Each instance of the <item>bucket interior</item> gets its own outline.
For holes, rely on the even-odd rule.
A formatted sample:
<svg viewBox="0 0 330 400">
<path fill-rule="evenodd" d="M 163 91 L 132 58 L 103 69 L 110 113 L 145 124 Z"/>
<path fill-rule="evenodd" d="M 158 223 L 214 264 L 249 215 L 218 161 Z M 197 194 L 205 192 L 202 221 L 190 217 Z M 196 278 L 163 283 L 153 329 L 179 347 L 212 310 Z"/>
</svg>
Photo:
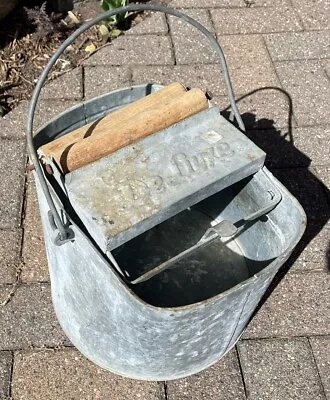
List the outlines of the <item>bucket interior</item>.
<svg viewBox="0 0 330 400">
<path fill-rule="evenodd" d="M 147 281 L 130 286 L 136 295 L 148 303 L 160 307 L 173 307 L 187 305 L 205 300 L 225 291 L 246 280 L 270 264 L 283 250 L 283 239 L 274 219 L 266 215 L 253 221 L 247 222 L 239 233 L 233 237 L 217 239 L 207 246 L 196 251 Z M 258 180 L 253 177 L 249 177 L 193 206 L 115 249 L 112 253 L 122 270 L 126 273 L 130 280 L 134 279 L 197 243 L 207 229 L 216 223 L 226 219 L 234 222 L 242 220 L 243 216 L 259 207 L 260 197 L 258 193 Z"/>
</svg>

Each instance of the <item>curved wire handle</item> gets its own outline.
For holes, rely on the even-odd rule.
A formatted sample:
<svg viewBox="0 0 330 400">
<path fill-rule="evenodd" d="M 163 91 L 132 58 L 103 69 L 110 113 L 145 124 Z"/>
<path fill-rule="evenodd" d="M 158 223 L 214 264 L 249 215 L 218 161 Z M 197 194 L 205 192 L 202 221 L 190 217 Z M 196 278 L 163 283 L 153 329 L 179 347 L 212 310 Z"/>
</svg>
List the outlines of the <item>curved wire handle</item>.
<svg viewBox="0 0 330 400">
<path fill-rule="evenodd" d="M 236 104 L 233 90 L 228 71 L 228 69 L 224 54 L 219 44 L 211 32 L 198 22 L 185 14 L 179 11 L 159 5 L 147 4 L 130 4 L 130 5 L 106 12 L 85 23 L 79 28 L 62 43 L 50 59 L 40 76 L 33 93 L 29 109 L 27 127 L 27 142 L 28 152 L 31 160 L 34 165 L 37 176 L 39 180 L 55 223 L 59 232 L 59 240 L 65 242 L 71 234 L 67 226 L 65 226 L 58 213 L 42 170 L 33 139 L 33 125 L 36 106 L 42 87 L 50 70 L 67 47 L 72 44 L 77 37 L 96 24 L 108 18 L 121 13 L 147 10 L 159 12 L 172 15 L 185 21 L 193 26 L 206 36 L 213 48 L 219 56 L 222 70 L 232 111 L 240 128 L 245 131 L 244 124 L 240 115 Z"/>
</svg>

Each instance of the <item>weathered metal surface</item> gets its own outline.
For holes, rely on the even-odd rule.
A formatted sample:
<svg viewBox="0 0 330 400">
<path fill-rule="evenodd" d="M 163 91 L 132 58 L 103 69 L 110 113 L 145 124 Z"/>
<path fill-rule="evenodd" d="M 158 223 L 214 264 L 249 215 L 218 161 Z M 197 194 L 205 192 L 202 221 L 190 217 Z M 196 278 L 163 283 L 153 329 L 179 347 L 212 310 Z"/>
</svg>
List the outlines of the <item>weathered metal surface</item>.
<svg viewBox="0 0 330 400">
<path fill-rule="evenodd" d="M 74 223 L 75 218 L 67 208 L 76 239 L 59 247 L 52 241 L 53 231 L 48 218 L 48 204 L 37 179 L 37 186 L 51 278 L 53 303 L 61 325 L 71 341 L 84 355 L 97 364 L 116 373 L 136 379 L 162 380 L 176 379 L 201 371 L 220 359 L 237 341 L 263 294 L 279 268 L 288 257 L 299 240 L 305 228 L 305 215 L 300 205 L 288 192 L 266 169 L 262 169 L 255 174 L 236 183 L 126 243 L 112 252 L 104 253 L 93 244 L 94 231 L 84 232 Z M 195 243 L 208 228 L 224 220 L 233 221 L 240 229 L 233 237 L 215 241 L 210 247 L 180 261 L 181 265 L 176 268 L 168 270 L 141 284 L 131 286 L 122 278 L 110 260 L 114 257 L 119 266 L 132 279 Z M 74 109 L 48 124 L 36 136 L 36 143 L 42 143 L 64 132 L 70 124 L 83 125 L 92 101 Z M 248 216 L 254 215 L 269 202 L 269 192 L 275 189 L 283 196 L 280 202 L 264 219 L 255 219 L 239 225 Z M 111 93 L 101 100 L 111 109 Z M 113 106 L 118 108 L 121 96 L 116 92 Z M 54 177 L 65 191 L 60 175 L 55 172 Z M 93 113 L 89 110 L 89 118 L 93 118 Z M 146 92 L 141 89 L 139 95 Z M 64 196 L 61 201 L 66 204 Z M 60 203 L 56 202 L 59 211 Z"/>
<path fill-rule="evenodd" d="M 38 183 L 37 188 L 40 204 L 51 277 L 53 303 L 61 325 L 71 341 L 85 356 L 102 367 L 122 375 L 137 379 L 160 380 L 175 379 L 197 373 L 217 361 L 235 344 L 263 294 L 279 268 L 288 257 L 301 236 L 305 225 L 304 213 L 294 198 L 270 175 L 271 179 L 278 184 L 283 197 L 279 205 L 268 214 L 268 221 L 256 221 L 237 238 L 233 252 L 239 250 L 237 257 L 244 256 L 243 262 L 228 269 L 222 267 L 221 253 L 216 245 L 205 259 L 214 262 L 209 265 L 209 272 L 201 275 L 198 281 L 186 275 L 184 287 L 180 288 L 174 283 L 178 279 L 185 279 L 175 274 L 188 269 L 174 269 L 163 285 L 152 280 L 131 289 L 123 282 L 105 259 L 75 225 L 75 240 L 60 247 L 54 245 L 51 239 L 51 229 L 46 216 L 47 204 Z M 198 205 L 199 210 L 206 209 L 210 216 L 209 221 L 242 217 L 258 206 L 259 192 L 264 183 L 263 174 L 269 174 L 265 168 L 259 172 L 250 180 L 238 183 Z M 131 271 L 141 268 L 143 257 L 137 260 L 135 250 L 127 243 L 126 250 L 115 256 L 122 266 L 129 265 Z M 155 262 L 160 248 L 148 247 L 145 242 L 144 251 Z M 183 242 L 184 238 L 171 235 L 171 243 Z M 215 272 L 221 285 L 213 285 Z M 196 266 L 192 263 L 189 272 Z M 158 246 L 164 245 L 164 239 Z"/>
<path fill-rule="evenodd" d="M 81 218 L 88 230 L 92 231 L 99 246 L 105 251 L 110 251 L 181 211 L 246 177 L 258 171 L 264 163 L 265 153 L 230 123 L 221 116 L 218 108 L 212 107 L 166 129 L 125 147 L 110 155 L 65 175 L 65 183 L 71 203 Z"/>
</svg>

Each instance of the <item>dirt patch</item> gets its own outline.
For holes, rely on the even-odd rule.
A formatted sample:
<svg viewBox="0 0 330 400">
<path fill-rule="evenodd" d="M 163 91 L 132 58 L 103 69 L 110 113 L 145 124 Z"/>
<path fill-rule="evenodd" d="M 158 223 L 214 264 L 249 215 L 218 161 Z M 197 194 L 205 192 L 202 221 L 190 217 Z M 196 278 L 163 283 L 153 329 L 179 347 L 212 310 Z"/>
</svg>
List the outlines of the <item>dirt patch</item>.
<svg viewBox="0 0 330 400">
<path fill-rule="evenodd" d="M 102 12 L 100 2 L 96 0 L 86 0 L 76 5 L 72 12 L 65 14 L 50 12 L 44 3 L 27 7 L 19 6 L 1 22 L 0 31 L 0 118 L 12 109 L 22 100 L 29 99 L 39 76 L 52 54 L 67 37 L 82 24 Z M 100 48 L 107 45 L 118 36 L 147 17 L 151 13 L 137 13 L 129 17 L 119 26 L 114 26 L 110 28 L 108 24 L 101 24 L 92 28 L 79 37 L 62 55 L 48 76 L 48 80 L 52 80 L 80 65 L 83 61 Z M 167 4 L 169 0 L 158 0 L 157 4 Z"/>
</svg>

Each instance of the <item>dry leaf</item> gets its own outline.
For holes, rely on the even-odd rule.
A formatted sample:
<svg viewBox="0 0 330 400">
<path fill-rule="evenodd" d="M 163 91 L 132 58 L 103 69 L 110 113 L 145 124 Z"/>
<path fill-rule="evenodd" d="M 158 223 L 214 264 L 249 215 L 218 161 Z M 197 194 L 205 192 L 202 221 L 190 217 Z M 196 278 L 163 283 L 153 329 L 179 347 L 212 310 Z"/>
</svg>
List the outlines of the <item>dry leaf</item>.
<svg viewBox="0 0 330 400">
<path fill-rule="evenodd" d="M 96 50 L 96 46 L 92 43 L 90 44 L 89 45 L 85 47 L 85 51 L 88 53 L 92 53 Z"/>
<path fill-rule="evenodd" d="M 102 36 L 103 37 L 107 37 L 109 36 L 109 32 L 108 28 L 104 25 L 100 25 L 98 28 L 99 31 Z"/>
<path fill-rule="evenodd" d="M 122 34 L 122 31 L 118 29 L 113 29 L 111 32 L 112 37 L 115 38 L 116 38 Z"/>
<path fill-rule="evenodd" d="M 72 11 L 68 11 L 68 16 L 73 23 L 78 24 L 80 23 L 79 19 L 77 17 Z"/>
</svg>

